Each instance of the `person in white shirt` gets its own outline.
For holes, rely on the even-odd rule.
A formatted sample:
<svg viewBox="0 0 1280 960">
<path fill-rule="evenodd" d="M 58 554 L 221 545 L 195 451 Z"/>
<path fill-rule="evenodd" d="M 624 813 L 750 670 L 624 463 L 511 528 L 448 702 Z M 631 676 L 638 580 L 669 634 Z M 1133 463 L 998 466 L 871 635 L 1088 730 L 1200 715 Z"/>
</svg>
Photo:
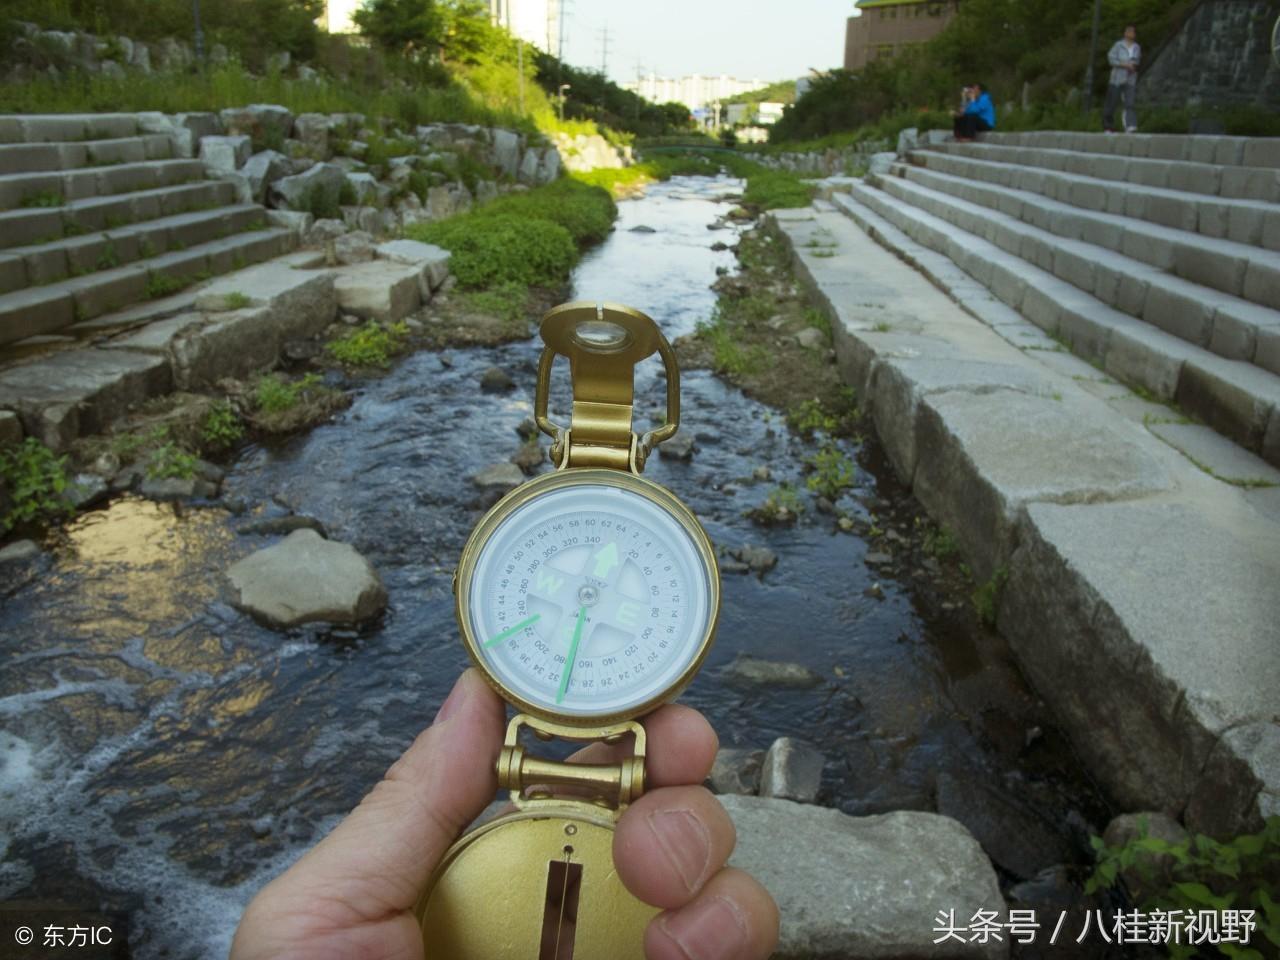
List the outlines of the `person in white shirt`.
<svg viewBox="0 0 1280 960">
<path fill-rule="evenodd" d="M 1108 62 L 1112 68 L 1103 113 L 1103 128 L 1109 133 L 1114 132 L 1114 117 L 1117 104 L 1123 103 L 1123 128 L 1126 133 L 1137 132 L 1137 119 L 1135 105 L 1137 78 L 1141 55 L 1141 47 L 1136 41 L 1136 28 L 1131 24 L 1125 27 L 1122 39 L 1117 41 L 1109 51 Z"/>
</svg>

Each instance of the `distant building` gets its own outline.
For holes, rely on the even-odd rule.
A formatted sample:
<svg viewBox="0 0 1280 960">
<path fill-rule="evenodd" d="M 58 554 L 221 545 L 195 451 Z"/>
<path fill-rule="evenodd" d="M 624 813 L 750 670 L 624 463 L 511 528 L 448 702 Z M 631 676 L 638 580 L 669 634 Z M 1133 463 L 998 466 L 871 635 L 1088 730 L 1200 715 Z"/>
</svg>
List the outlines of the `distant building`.
<svg viewBox="0 0 1280 960">
<path fill-rule="evenodd" d="M 722 101 L 727 101 L 744 93 L 762 88 L 766 84 L 758 79 L 746 81 L 724 75 L 716 76 L 691 75 L 679 78 L 660 77 L 656 74 L 651 74 L 621 85 L 623 88 L 638 94 L 642 98 L 654 103 L 679 102 L 694 110 Z"/>
<path fill-rule="evenodd" d="M 561 52 L 561 29 L 563 22 L 562 0 L 489 0 L 490 16 L 493 23 L 506 27 L 512 34 L 538 47 L 544 51 L 558 56 Z"/>
<path fill-rule="evenodd" d="M 923 43 L 937 35 L 954 18 L 960 0 L 860 0 L 856 5 L 862 14 L 847 20 L 844 65 L 845 70 L 856 71 L 876 60 L 894 56 L 904 48 Z"/>
</svg>

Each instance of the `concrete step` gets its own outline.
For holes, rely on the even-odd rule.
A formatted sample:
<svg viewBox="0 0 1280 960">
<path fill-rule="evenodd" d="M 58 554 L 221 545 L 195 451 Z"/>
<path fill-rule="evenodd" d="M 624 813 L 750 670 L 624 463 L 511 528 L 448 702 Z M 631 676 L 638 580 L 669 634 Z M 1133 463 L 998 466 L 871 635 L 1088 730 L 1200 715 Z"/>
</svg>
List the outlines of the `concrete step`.
<svg viewBox="0 0 1280 960">
<path fill-rule="evenodd" d="M 0 116 L 0 144 L 23 143 L 71 142 L 90 140 L 117 139 L 136 136 L 140 131 L 136 114 L 51 114 L 47 115 L 14 115 Z"/>
<path fill-rule="evenodd" d="M 223 181 L 202 181 L 103 197 L 92 197 L 68 202 L 58 208 L 30 208 L 0 212 L 0 249 L 41 244 L 94 231 L 108 230 L 165 216 L 228 205 L 236 201 L 236 190 L 233 184 Z"/>
<path fill-rule="evenodd" d="M 1228 240 L 1210 239 L 1189 232 L 1112 214 L 1087 211 L 1025 191 L 991 186 L 942 173 L 902 164 L 895 165 L 892 172 L 924 187 L 999 211 L 1068 240 L 1079 240 L 1114 251 L 1197 284 L 1274 309 L 1280 309 L 1280 254 Z"/>
<path fill-rule="evenodd" d="M 0 176 L 0 210 L 10 210 L 30 207 L 55 208 L 62 202 L 99 196 L 106 196 L 204 179 L 205 171 L 200 161 L 179 159 L 147 161 L 96 168 L 85 168 L 72 171 L 13 174 Z"/>
<path fill-rule="evenodd" d="M 946 174 L 1040 194 L 1050 199 L 1087 210 L 1125 216 L 1218 239 L 1223 238 L 1280 252 L 1280 205 L 1247 200 L 1234 200 L 1107 180 L 1095 177 L 989 161 L 968 156 L 921 149 L 909 153 L 911 163 Z"/>
<path fill-rule="evenodd" d="M 238 204 L 205 211 L 177 214 L 107 231 L 68 238 L 44 244 L 0 250 L 0 294 L 51 283 L 123 265 L 171 251 L 181 251 L 198 244 L 267 225 L 264 208 L 254 204 Z"/>
<path fill-rule="evenodd" d="M 52 333 L 117 310 L 143 300 L 175 292 L 181 286 L 209 276 L 218 275 L 283 254 L 294 247 L 294 235 L 288 229 L 272 227 L 201 243 L 184 250 L 174 250 L 136 263 L 38 287 L 33 287 L 0 295 L 0 344 L 12 343 L 37 335 Z"/>
<path fill-rule="evenodd" d="M 1104 304 L 1069 283 L 984 239 L 881 189 L 859 183 L 846 195 L 833 196 L 837 207 L 856 220 L 865 206 L 917 243 L 947 257 L 1007 305 L 1086 360 L 1122 382 L 1178 407 L 1272 464 L 1280 466 L 1280 377 L 1245 362 L 1225 359 Z"/>
<path fill-rule="evenodd" d="M 969 143 L 947 142 L 929 145 L 926 149 L 987 160 L 1057 171 L 1190 193 L 1224 198 L 1280 203 L 1280 169 L 1273 167 L 1258 167 L 1122 156 L 1037 147 L 1016 147 L 987 142 Z"/>
<path fill-rule="evenodd" d="M 1087 222 L 1082 212 L 1060 206 L 1057 211 L 1024 203 L 1025 192 L 995 191 L 990 202 L 1073 236 L 1069 238 L 982 205 L 895 177 L 877 179 L 888 193 L 983 238 L 1009 254 L 1019 257 L 1107 305 L 1226 358 L 1253 363 L 1273 373 L 1280 373 L 1280 311 L 1166 272 L 1165 267 L 1179 266 L 1185 274 L 1241 290 L 1266 303 L 1280 303 L 1280 263 L 1254 263 L 1213 254 L 1206 240 L 1176 246 L 1171 238 L 1152 235 L 1165 229 L 1129 220 L 1130 226 Z M 949 178 L 945 186 L 971 194 L 988 188 Z M 1256 276 L 1247 283 L 1246 263 Z M 1142 254 L 1146 261 L 1126 255 L 1128 251 Z M 920 173 L 936 180 L 943 175 Z"/>
<path fill-rule="evenodd" d="M 22 143 L 0 144 L 0 175 L 27 173 L 68 171 L 83 168 L 173 158 L 173 144 L 171 138 L 164 134 L 148 134 L 122 138 L 76 142 Z"/>
<path fill-rule="evenodd" d="M 997 132 L 981 135 L 981 142 L 996 145 L 1019 147 L 1032 147 L 1130 157 L 1236 166 L 1280 168 L 1280 138 L 1268 138 L 1204 135 L 1137 134 L 1115 135 L 1093 132 L 1052 131 Z"/>
</svg>

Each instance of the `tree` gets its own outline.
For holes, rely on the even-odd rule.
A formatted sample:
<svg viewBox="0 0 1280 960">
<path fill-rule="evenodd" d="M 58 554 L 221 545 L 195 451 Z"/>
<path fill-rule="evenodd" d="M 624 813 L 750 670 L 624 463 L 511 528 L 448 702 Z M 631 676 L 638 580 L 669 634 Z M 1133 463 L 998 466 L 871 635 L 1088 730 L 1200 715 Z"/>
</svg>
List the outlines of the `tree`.
<svg viewBox="0 0 1280 960">
<path fill-rule="evenodd" d="M 445 33 L 446 21 L 435 0 L 370 0 L 354 12 L 352 19 L 361 32 L 387 51 L 414 56 L 434 57 L 438 55 Z"/>
</svg>

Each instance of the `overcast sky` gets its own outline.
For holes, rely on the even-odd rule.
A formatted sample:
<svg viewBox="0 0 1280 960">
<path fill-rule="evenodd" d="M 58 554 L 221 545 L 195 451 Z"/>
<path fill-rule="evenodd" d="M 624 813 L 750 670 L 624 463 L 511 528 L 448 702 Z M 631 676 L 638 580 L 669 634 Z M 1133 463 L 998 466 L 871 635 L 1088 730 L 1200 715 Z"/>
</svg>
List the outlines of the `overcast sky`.
<svg viewBox="0 0 1280 960">
<path fill-rule="evenodd" d="M 639 63 L 645 71 L 669 76 L 726 74 L 743 79 L 780 80 L 803 76 L 810 68 L 825 69 L 842 65 L 845 22 L 853 12 L 854 0 L 639 0 L 567 0 L 566 15 L 565 60 L 576 66 L 599 68 L 601 61 L 601 30 L 609 28 L 608 76 L 618 82 L 634 79 Z"/>
</svg>

